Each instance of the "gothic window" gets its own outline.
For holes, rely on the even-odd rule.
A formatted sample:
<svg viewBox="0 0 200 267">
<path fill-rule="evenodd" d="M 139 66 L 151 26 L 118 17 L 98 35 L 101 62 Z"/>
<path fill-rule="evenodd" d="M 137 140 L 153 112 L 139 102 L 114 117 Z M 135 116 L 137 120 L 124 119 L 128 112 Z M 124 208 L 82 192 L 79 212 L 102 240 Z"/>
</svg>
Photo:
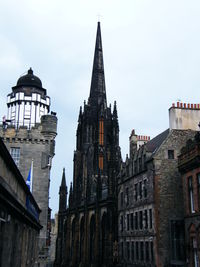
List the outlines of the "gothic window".
<svg viewBox="0 0 200 267">
<path fill-rule="evenodd" d="M 144 217 L 145 222 L 145 226 L 144 226 L 146 230 L 148 227 L 148 215 L 147 210 L 144 211 L 144 215 L 145 219 Z"/>
<path fill-rule="evenodd" d="M 94 215 L 93 215 L 90 222 L 90 244 L 89 249 L 90 247 L 90 254 L 89 252 L 90 257 L 90 261 L 93 262 L 95 258 L 95 229 L 96 231 L 95 226 L 95 219 Z"/>
<path fill-rule="evenodd" d="M 130 229 L 130 216 L 131 215 L 127 214 L 127 231 L 131 230 Z"/>
<path fill-rule="evenodd" d="M 104 213 L 102 219 L 102 224 L 101 222 L 102 230 L 102 247 L 101 245 L 102 249 L 102 261 L 105 262 L 106 260 L 106 246 L 108 235 L 108 226 L 107 217 L 106 213 Z"/>
<path fill-rule="evenodd" d="M 104 124 L 103 119 L 100 119 L 99 124 L 99 144 L 103 146 L 104 144 Z"/>
<path fill-rule="evenodd" d="M 135 184 L 135 201 L 137 201 L 138 195 L 138 184 Z"/>
<path fill-rule="evenodd" d="M 84 217 L 82 217 L 80 227 L 80 261 L 82 261 L 83 257 L 83 251 L 84 237 Z"/>
<path fill-rule="evenodd" d="M 11 147 L 10 149 L 10 153 L 14 161 L 18 168 L 19 168 L 20 158 L 20 148 L 15 147 Z"/>
<path fill-rule="evenodd" d="M 124 253 L 123 242 L 121 242 L 121 255 L 122 261 L 124 257 Z"/>
<path fill-rule="evenodd" d="M 131 226 L 131 230 L 133 230 L 134 226 L 134 217 L 133 213 L 130 214 Z"/>
<path fill-rule="evenodd" d="M 135 228 L 137 231 L 138 227 L 138 212 L 135 212 Z"/>
<path fill-rule="evenodd" d="M 139 185 L 139 194 L 141 200 L 142 198 L 142 182 L 140 182 Z"/>
<path fill-rule="evenodd" d="M 153 242 L 150 242 L 150 246 L 151 256 L 151 262 L 154 262 L 154 251 Z"/>
<path fill-rule="evenodd" d="M 123 230 L 123 215 L 121 215 L 120 218 L 120 224 L 121 228 L 120 226 L 121 229 L 121 233 Z"/>
<path fill-rule="evenodd" d="M 142 160 L 143 159 L 139 158 L 139 171 L 142 171 Z"/>
<path fill-rule="evenodd" d="M 102 153 L 99 157 L 99 169 L 102 170 L 103 170 L 103 157 Z"/>
<path fill-rule="evenodd" d="M 139 243 L 137 240 L 135 243 L 135 253 L 136 251 L 135 255 L 136 261 L 139 260 Z"/>
<path fill-rule="evenodd" d="M 153 222 L 152 213 L 152 209 L 149 209 L 149 226 L 151 230 L 152 228 Z"/>
<path fill-rule="evenodd" d="M 144 243 L 142 242 L 140 242 L 140 260 L 143 261 L 144 259 Z"/>
<path fill-rule="evenodd" d="M 149 242 L 145 242 L 145 258 L 148 263 L 149 260 Z"/>
<path fill-rule="evenodd" d="M 71 258 L 75 257 L 74 256 L 75 246 L 75 219 L 73 219 L 72 226 L 72 231 L 71 246 Z"/>
<path fill-rule="evenodd" d="M 145 178 L 144 183 L 144 188 L 143 186 L 144 194 L 144 198 L 147 198 L 147 180 Z"/>
<path fill-rule="evenodd" d="M 192 237 L 192 245 L 193 257 L 194 267 L 199 267 L 198 251 L 197 248 L 197 242 L 196 238 Z"/>
<path fill-rule="evenodd" d="M 120 193 L 120 194 L 121 208 L 123 208 L 123 203 L 124 199 L 123 192 Z"/>
<path fill-rule="evenodd" d="M 127 186 L 126 191 L 126 204 L 128 207 L 129 203 L 129 188 Z"/>
<path fill-rule="evenodd" d="M 140 211 L 139 214 L 139 221 L 140 229 L 143 229 L 143 211 Z"/>
<path fill-rule="evenodd" d="M 133 241 L 131 242 L 132 246 L 131 250 L 132 252 L 132 262 L 133 262 L 135 258 L 134 247 L 134 242 Z"/>
<path fill-rule="evenodd" d="M 181 220 L 172 220 L 170 224 L 171 232 L 170 230 L 171 236 L 171 250 L 172 260 L 174 260 L 179 261 L 184 260 L 184 254 L 185 256 L 184 249 L 184 222 Z"/>
<path fill-rule="evenodd" d="M 127 242 L 126 243 L 127 249 L 126 247 L 127 253 L 127 259 L 129 262 L 130 258 L 130 244 L 131 243 Z"/>
<path fill-rule="evenodd" d="M 194 213 L 195 212 L 194 207 L 194 201 L 193 186 L 193 179 L 192 181 L 193 177 L 191 175 L 188 179 L 188 185 L 189 199 L 190 209 L 191 213 Z"/>
</svg>

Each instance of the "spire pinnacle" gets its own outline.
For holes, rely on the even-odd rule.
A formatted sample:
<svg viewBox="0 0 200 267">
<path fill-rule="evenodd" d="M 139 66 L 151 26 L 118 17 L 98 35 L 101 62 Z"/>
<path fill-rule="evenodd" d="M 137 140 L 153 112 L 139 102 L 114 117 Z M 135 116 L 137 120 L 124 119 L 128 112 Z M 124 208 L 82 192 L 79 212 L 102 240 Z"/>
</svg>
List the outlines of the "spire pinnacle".
<svg viewBox="0 0 200 267">
<path fill-rule="evenodd" d="M 101 37 L 101 33 L 100 22 L 98 22 L 96 40 L 95 51 L 94 56 L 93 67 L 91 84 L 89 100 L 89 104 L 97 106 L 98 105 L 102 105 L 105 107 L 107 106 L 106 99 L 106 92 L 105 81 L 104 72 L 103 55 L 102 42 Z"/>
<path fill-rule="evenodd" d="M 63 168 L 62 180 L 61 185 L 62 188 L 66 188 L 66 183 L 65 172 L 65 168 Z"/>
</svg>

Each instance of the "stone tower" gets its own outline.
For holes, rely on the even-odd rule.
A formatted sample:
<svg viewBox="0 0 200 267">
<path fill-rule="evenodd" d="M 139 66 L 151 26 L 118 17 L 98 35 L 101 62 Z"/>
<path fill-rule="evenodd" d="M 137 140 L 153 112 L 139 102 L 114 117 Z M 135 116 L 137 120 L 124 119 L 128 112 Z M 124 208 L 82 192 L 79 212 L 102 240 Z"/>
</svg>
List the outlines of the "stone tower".
<svg viewBox="0 0 200 267">
<path fill-rule="evenodd" d="M 90 93 L 87 104 L 84 101 L 84 106 L 80 108 L 77 131 L 76 135 L 77 139 L 76 144 L 76 149 L 74 153 L 74 165 L 73 186 L 70 187 L 69 200 L 69 206 L 65 212 L 65 217 L 63 229 L 64 233 L 63 235 L 66 239 L 62 243 L 60 254 L 56 256 L 55 266 L 112 266 L 114 260 L 118 260 L 113 255 L 113 247 L 117 240 L 117 184 L 116 179 L 120 164 L 121 156 L 119 145 L 119 130 L 116 101 L 114 104 L 113 112 L 107 105 L 103 58 L 100 24 L 98 21 L 95 51 L 94 58 Z"/>
<path fill-rule="evenodd" d="M 38 77 L 34 75 L 32 69 L 29 69 L 27 74 L 19 78 L 17 82 L 17 85 L 12 88 L 12 92 L 7 97 L 7 104 L 8 110 L 6 123 L 0 126 L 0 135 L 11 154 L 24 178 L 26 180 L 32 164 L 32 192 L 41 210 L 40 218 L 40 222 L 43 227 L 40 232 L 39 243 L 39 258 L 40 266 L 44 266 L 41 263 L 46 261 L 47 257 L 49 241 L 48 216 L 50 211 L 49 206 L 49 196 L 50 174 L 51 166 L 55 148 L 55 138 L 57 134 L 57 118 L 53 112 L 49 115 L 50 105 L 50 98 L 47 96 L 46 91 L 42 86 L 42 82 Z"/>
</svg>

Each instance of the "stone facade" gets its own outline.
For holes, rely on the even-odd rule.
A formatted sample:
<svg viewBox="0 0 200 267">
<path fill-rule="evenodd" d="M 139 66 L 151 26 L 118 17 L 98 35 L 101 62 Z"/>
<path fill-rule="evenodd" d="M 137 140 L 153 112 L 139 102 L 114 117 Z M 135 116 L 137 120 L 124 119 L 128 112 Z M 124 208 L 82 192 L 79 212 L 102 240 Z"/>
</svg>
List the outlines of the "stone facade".
<svg viewBox="0 0 200 267">
<path fill-rule="evenodd" d="M 194 136 L 195 131 L 189 130 L 167 130 L 157 136 L 132 153 L 123 166 L 119 179 L 118 198 L 119 215 L 118 222 L 119 243 L 122 266 L 156 266 L 160 267 L 169 266 L 185 266 L 186 260 L 184 256 L 184 249 L 183 244 L 184 240 L 183 207 L 183 195 L 180 174 L 178 170 L 178 157 L 182 146 L 186 140 Z"/>
<path fill-rule="evenodd" d="M 179 162 L 179 169 L 182 175 L 182 179 L 184 206 L 184 212 L 185 234 L 185 252 L 187 260 L 188 267 L 198 267 L 200 264 L 200 211 L 200 150 L 200 133 L 198 132 L 193 140 L 189 139 L 186 144 L 186 146 L 182 148 L 181 153 L 178 160 Z"/>
<path fill-rule="evenodd" d="M 0 140 L 0 266 L 4 266 L 8 267 L 17 266 L 26 267 L 24 266 L 32 267 L 37 260 L 39 231 L 42 227 L 39 223 L 39 216 L 40 210 L 36 202 L 28 188 L 22 176 L 1 139 Z"/>
<path fill-rule="evenodd" d="M 19 79 L 16 86 L 12 88 L 13 92 L 9 96 L 8 107 L 10 116 L 6 123 L 7 124 L 0 125 L 0 135 L 10 153 L 18 166 L 18 167 L 25 181 L 27 178 L 32 164 L 33 162 L 32 171 L 32 192 L 41 210 L 40 218 L 40 222 L 43 228 L 40 232 L 39 241 L 39 258 L 40 266 L 43 266 L 47 260 L 50 234 L 49 233 L 48 223 L 50 220 L 49 197 L 50 175 L 52 160 L 55 153 L 55 138 L 57 134 L 57 118 L 54 113 L 42 115 L 41 118 L 39 115 L 44 114 L 50 108 L 45 101 L 45 108 L 39 114 L 40 105 L 42 109 L 43 102 L 43 98 L 48 99 L 50 98 L 46 96 L 46 89 L 43 89 L 41 82 L 38 77 L 34 76 L 33 73 L 29 73 Z M 26 109 L 37 111 L 37 115 L 34 119 L 34 124 L 31 119 L 32 115 L 30 112 L 27 116 Z M 18 115 L 22 108 L 24 111 L 24 116 L 22 121 L 17 121 Z M 25 99 L 25 101 L 17 100 L 18 96 L 23 96 L 19 93 L 22 92 Z M 11 115 L 13 110 L 15 110 L 15 115 L 13 121 Z M 34 98 L 35 94 L 40 101 Z M 13 101 L 10 100 L 14 97 Z M 49 105 L 50 105 L 50 101 L 48 101 Z"/>
<path fill-rule="evenodd" d="M 76 149 L 74 155 L 74 169 L 73 186 L 71 185 L 69 196 L 69 205 L 66 210 L 62 203 L 66 203 L 66 193 L 62 194 L 63 182 L 60 191 L 60 205 L 58 223 L 58 233 L 55 266 L 94 266 L 112 266 L 118 261 L 117 248 L 117 183 L 116 179 L 120 164 L 121 157 L 119 145 L 119 131 L 116 102 L 112 111 L 107 105 L 105 84 L 102 47 L 101 38 L 100 23 L 98 23 L 94 60 L 90 95 L 87 104 L 84 102 L 84 109 L 80 108 L 77 131 L 77 138 Z"/>
</svg>

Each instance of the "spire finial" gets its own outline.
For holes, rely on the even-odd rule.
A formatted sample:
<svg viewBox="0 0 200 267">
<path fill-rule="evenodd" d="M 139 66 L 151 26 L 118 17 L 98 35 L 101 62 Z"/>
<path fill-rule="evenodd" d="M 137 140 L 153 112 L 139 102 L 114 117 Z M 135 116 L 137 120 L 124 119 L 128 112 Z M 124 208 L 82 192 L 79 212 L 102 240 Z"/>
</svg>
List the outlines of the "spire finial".
<svg viewBox="0 0 200 267">
<path fill-rule="evenodd" d="M 33 75 L 33 71 L 31 67 L 30 68 L 28 71 L 28 75 L 29 74 Z"/>
<path fill-rule="evenodd" d="M 100 22 L 98 22 L 96 38 L 96 42 L 95 49 L 93 65 L 92 78 L 90 92 L 89 101 L 88 101 L 90 105 L 97 106 L 103 104 L 107 106 L 106 95 L 106 90 L 104 73 L 103 54 L 102 44 L 101 35 L 101 31 Z"/>
</svg>

